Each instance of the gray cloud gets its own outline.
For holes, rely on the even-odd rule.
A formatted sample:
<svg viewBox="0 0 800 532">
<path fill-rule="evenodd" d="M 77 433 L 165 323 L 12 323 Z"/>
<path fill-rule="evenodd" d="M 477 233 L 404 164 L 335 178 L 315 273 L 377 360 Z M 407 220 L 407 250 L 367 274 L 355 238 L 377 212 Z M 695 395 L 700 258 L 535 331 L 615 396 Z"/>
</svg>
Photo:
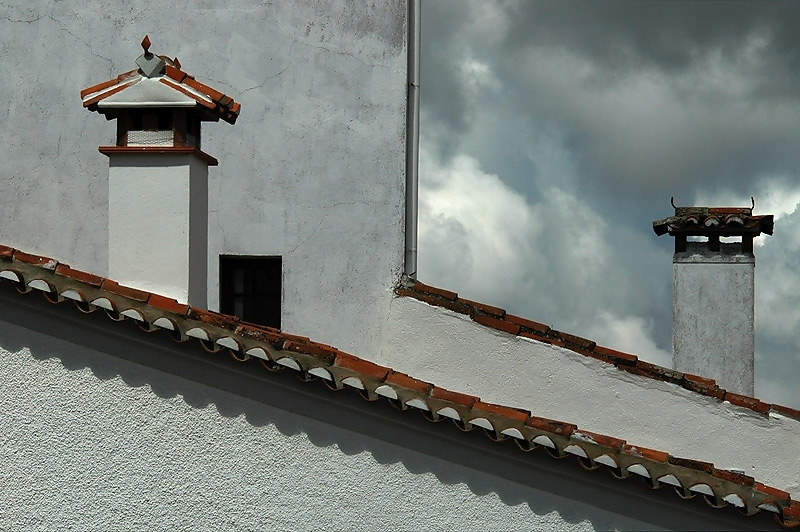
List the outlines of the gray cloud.
<svg viewBox="0 0 800 532">
<path fill-rule="evenodd" d="M 436 196 L 422 221 L 420 279 L 452 288 L 577 334 L 606 339 L 620 349 L 632 342 L 661 357 L 671 344 L 671 241 L 654 236 L 649 223 L 670 213 L 669 196 L 686 205 L 697 201 L 746 205 L 754 195 L 759 208 L 783 208 L 775 236 L 757 250 L 759 392 L 767 399 L 798 406 L 800 402 L 775 362 L 796 364 L 800 345 L 792 336 L 796 328 L 779 324 L 800 322 L 793 295 L 799 285 L 800 241 L 793 240 L 797 201 L 786 203 L 800 194 L 800 36 L 800 6 L 787 2 L 503 2 L 434 0 L 423 2 L 422 128 L 427 160 L 421 162 L 423 193 L 436 181 L 438 190 L 461 196 L 454 183 L 466 186 L 465 171 L 472 186 L 500 187 L 502 193 L 479 192 L 468 212 Z M 495 224 L 513 211 L 521 220 L 498 225 L 494 238 L 504 231 L 517 231 L 514 250 L 503 262 L 471 249 L 475 245 L 491 246 L 475 226 Z M 580 257 L 581 246 L 599 251 L 599 256 Z M 777 311 L 781 319 L 765 319 Z"/>
</svg>

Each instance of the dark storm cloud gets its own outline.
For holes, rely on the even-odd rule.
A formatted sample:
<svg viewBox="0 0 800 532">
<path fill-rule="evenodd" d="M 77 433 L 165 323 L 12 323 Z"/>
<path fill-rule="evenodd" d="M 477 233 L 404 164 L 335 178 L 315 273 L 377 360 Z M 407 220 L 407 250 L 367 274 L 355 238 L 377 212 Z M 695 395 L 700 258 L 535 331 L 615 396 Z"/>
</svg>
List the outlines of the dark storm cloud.
<svg viewBox="0 0 800 532">
<path fill-rule="evenodd" d="M 800 407 L 792 385 L 798 376 L 775 368 L 797 366 L 800 343 L 794 336 L 800 325 L 800 269 L 800 212 L 800 98 L 800 4 L 785 2 L 653 2 L 425 0 L 422 13 L 422 117 L 420 278 L 471 296 L 668 366 L 671 347 L 671 241 L 652 234 L 651 221 L 671 214 L 670 195 L 680 203 L 749 204 L 750 196 L 756 196 L 757 211 L 777 213 L 776 235 L 757 248 L 757 393 L 767 400 Z"/>
</svg>

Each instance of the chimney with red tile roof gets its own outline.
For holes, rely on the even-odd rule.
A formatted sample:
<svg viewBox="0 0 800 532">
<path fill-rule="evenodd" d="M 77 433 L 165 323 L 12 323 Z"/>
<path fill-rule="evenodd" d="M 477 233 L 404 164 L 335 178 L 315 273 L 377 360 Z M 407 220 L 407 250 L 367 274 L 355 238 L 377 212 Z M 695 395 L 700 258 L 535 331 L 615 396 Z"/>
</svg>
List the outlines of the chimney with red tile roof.
<svg viewBox="0 0 800 532">
<path fill-rule="evenodd" d="M 676 207 L 674 216 L 652 223 L 657 236 L 667 233 L 675 238 L 673 310 L 673 368 L 686 373 L 713 378 L 721 388 L 752 397 L 754 390 L 754 269 L 753 238 L 763 233 L 773 234 L 773 215 L 753 216 L 752 208 Z"/>
<path fill-rule="evenodd" d="M 84 107 L 117 121 L 116 144 L 100 147 L 99 151 L 109 157 L 109 277 L 121 283 L 172 297 L 181 302 L 201 307 L 207 307 L 208 191 L 208 167 L 217 165 L 217 160 L 201 150 L 200 122 L 224 120 L 234 124 L 241 106 L 231 98 L 196 80 L 182 70 L 179 60 L 150 53 L 151 40 L 146 35 L 142 42 L 143 54 L 135 61 L 138 68 L 80 92 Z"/>
</svg>

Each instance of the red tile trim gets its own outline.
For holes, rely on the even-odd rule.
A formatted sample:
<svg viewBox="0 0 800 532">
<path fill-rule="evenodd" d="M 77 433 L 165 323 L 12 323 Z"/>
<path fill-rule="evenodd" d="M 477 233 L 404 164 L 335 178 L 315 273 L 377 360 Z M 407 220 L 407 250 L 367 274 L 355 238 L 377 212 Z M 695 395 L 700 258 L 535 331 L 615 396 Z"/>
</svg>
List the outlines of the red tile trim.
<svg viewBox="0 0 800 532">
<path fill-rule="evenodd" d="M 540 430 L 563 436 L 569 436 L 577 430 L 577 425 L 569 423 L 534 416 L 530 416 L 525 424 Z"/>
<path fill-rule="evenodd" d="M 282 345 L 285 340 L 280 334 L 277 329 L 270 328 L 244 322 L 240 322 L 234 333 L 247 339 L 268 343 L 274 345 L 278 344 Z"/>
<path fill-rule="evenodd" d="M 461 314 L 470 314 L 472 309 L 465 304 L 457 301 L 444 300 L 428 294 L 421 294 L 402 288 L 398 288 L 396 291 L 397 295 L 412 297 L 419 300 L 434 306 L 439 306 Z"/>
<path fill-rule="evenodd" d="M 774 404 L 770 406 L 771 410 L 783 415 L 794 418 L 795 419 L 800 420 L 800 410 L 780 405 Z"/>
<path fill-rule="evenodd" d="M 550 331 L 550 327 L 544 324 L 513 315 L 507 313 L 504 317 L 506 321 L 519 325 L 523 331 L 530 331 L 545 334 Z"/>
<path fill-rule="evenodd" d="M 451 291 L 427 285 L 418 281 L 413 285 L 413 289 L 416 291 L 422 292 L 445 298 L 453 301 L 457 299 L 458 296 L 456 292 Z"/>
<path fill-rule="evenodd" d="M 65 264 L 59 263 L 55 270 L 55 273 L 75 280 L 80 281 L 95 287 L 100 287 L 104 279 L 102 277 L 72 268 Z"/>
<path fill-rule="evenodd" d="M 669 456 L 667 461 L 671 464 L 708 473 L 712 473 L 713 469 L 713 463 L 704 462 L 696 460 Z"/>
<path fill-rule="evenodd" d="M 772 498 L 777 502 L 784 505 L 788 505 L 790 502 L 790 494 L 782 490 L 764 484 L 756 481 L 754 484 L 754 488 L 758 491 Z"/>
<path fill-rule="evenodd" d="M 122 74 L 117 77 L 82 90 L 80 93 L 81 100 L 90 94 L 91 94 L 102 90 L 112 86 L 138 73 L 138 69 L 135 69 Z"/>
<path fill-rule="evenodd" d="M 92 106 L 102 100 L 112 95 L 117 93 L 134 84 L 137 80 L 133 80 L 133 81 L 126 83 L 120 85 L 88 100 L 83 102 L 83 106 L 88 108 Z"/>
<path fill-rule="evenodd" d="M 323 361 L 328 364 L 333 364 L 339 352 L 335 349 L 327 345 L 316 343 L 300 343 L 292 341 L 285 341 L 283 348 L 285 350 L 311 355 Z"/>
<path fill-rule="evenodd" d="M 464 304 L 465 304 L 473 309 L 473 313 L 485 313 L 494 316 L 498 318 L 503 318 L 505 315 L 505 310 L 501 308 L 466 299 L 462 298 L 459 298 L 459 301 Z"/>
<path fill-rule="evenodd" d="M 189 309 L 188 305 L 177 302 L 176 300 L 152 293 L 147 304 L 156 308 L 177 314 L 184 317 Z"/>
<path fill-rule="evenodd" d="M 335 359 L 335 365 L 372 378 L 381 381 L 386 377 L 391 370 L 390 369 L 343 352 L 337 352 Z"/>
<path fill-rule="evenodd" d="M 567 347 L 571 345 L 576 347 L 590 352 L 594 350 L 596 343 L 593 341 L 574 335 L 566 333 L 559 331 L 551 331 L 551 335 L 556 335 L 566 342 Z"/>
<path fill-rule="evenodd" d="M 217 107 L 213 102 L 209 102 L 199 97 L 184 87 L 180 84 L 175 83 L 162 77 L 159 81 L 163 84 L 175 90 L 176 90 L 193 99 L 199 104 L 205 107 L 213 110 Z"/>
<path fill-rule="evenodd" d="M 473 405 L 473 410 L 478 410 L 512 419 L 516 421 L 525 422 L 530 417 L 531 413 L 527 410 L 509 407 L 485 402 L 478 400 Z"/>
<path fill-rule="evenodd" d="M 622 447 L 621 452 L 627 455 L 643 458 L 653 461 L 667 464 L 669 457 L 668 453 L 662 451 L 650 449 L 645 447 L 636 446 L 625 443 Z"/>
<path fill-rule="evenodd" d="M 781 524 L 787 527 L 793 528 L 799 526 L 800 526 L 800 502 L 792 501 L 788 507 L 782 508 L 782 519 Z"/>
<path fill-rule="evenodd" d="M 754 478 L 750 476 L 735 472 L 726 470 L 720 470 L 715 468 L 712 473 L 713 476 L 730 482 L 750 487 L 754 485 Z"/>
<path fill-rule="evenodd" d="M 424 381 L 412 377 L 403 373 L 392 370 L 386 378 L 385 383 L 412 390 L 422 395 L 428 395 L 431 390 L 433 385 Z"/>
<path fill-rule="evenodd" d="M 23 251 L 16 250 L 13 255 L 13 259 L 18 261 L 52 270 L 56 268 L 58 263 L 56 260 L 51 258 L 22 252 Z"/>
<path fill-rule="evenodd" d="M 755 398 L 737 394 L 730 392 L 725 392 L 724 400 L 736 405 L 751 409 L 763 414 L 768 414 L 770 409 L 770 405 Z"/>
<path fill-rule="evenodd" d="M 637 356 L 600 346 L 594 346 L 593 352 L 602 358 L 607 360 L 612 363 L 616 364 L 635 365 L 638 360 Z"/>
<path fill-rule="evenodd" d="M 520 327 L 518 324 L 512 323 L 484 314 L 472 314 L 471 319 L 483 325 L 514 335 L 518 335 L 520 332 Z"/>
<path fill-rule="evenodd" d="M 233 331 L 237 330 L 239 319 L 234 316 L 226 315 L 207 310 L 201 309 L 194 307 L 190 307 L 187 314 L 187 318 L 198 321 L 210 325 Z"/>
<path fill-rule="evenodd" d="M 577 429 L 572 435 L 572 437 L 579 441 L 583 441 L 586 438 L 590 439 L 598 445 L 610 448 L 615 452 L 618 452 L 626 444 L 625 440 L 606 435 L 595 433 L 580 429 Z"/>
<path fill-rule="evenodd" d="M 147 302 L 151 294 L 148 292 L 125 286 L 109 279 L 104 279 L 101 286 L 102 289 L 111 293 L 117 295 L 141 302 Z"/>
<path fill-rule="evenodd" d="M 10 247 L 0 245 L 0 260 L 9 262 L 12 260 L 15 249 Z"/>
<path fill-rule="evenodd" d="M 470 408 L 478 401 L 478 397 L 458 392 L 453 391 L 440 387 L 434 385 L 430 393 L 430 397 L 457 404 L 465 407 Z"/>
</svg>

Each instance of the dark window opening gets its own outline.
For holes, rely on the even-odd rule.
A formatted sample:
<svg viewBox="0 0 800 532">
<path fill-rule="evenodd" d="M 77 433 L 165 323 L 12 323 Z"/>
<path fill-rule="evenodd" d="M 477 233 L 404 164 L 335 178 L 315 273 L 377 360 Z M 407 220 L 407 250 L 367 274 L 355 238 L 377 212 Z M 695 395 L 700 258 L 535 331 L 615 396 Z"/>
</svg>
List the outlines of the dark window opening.
<svg viewBox="0 0 800 532">
<path fill-rule="evenodd" d="M 234 315 L 245 321 L 277 328 L 281 328 L 282 257 L 220 256 L 220 311 L 225 314 Z"/>
</svg>

